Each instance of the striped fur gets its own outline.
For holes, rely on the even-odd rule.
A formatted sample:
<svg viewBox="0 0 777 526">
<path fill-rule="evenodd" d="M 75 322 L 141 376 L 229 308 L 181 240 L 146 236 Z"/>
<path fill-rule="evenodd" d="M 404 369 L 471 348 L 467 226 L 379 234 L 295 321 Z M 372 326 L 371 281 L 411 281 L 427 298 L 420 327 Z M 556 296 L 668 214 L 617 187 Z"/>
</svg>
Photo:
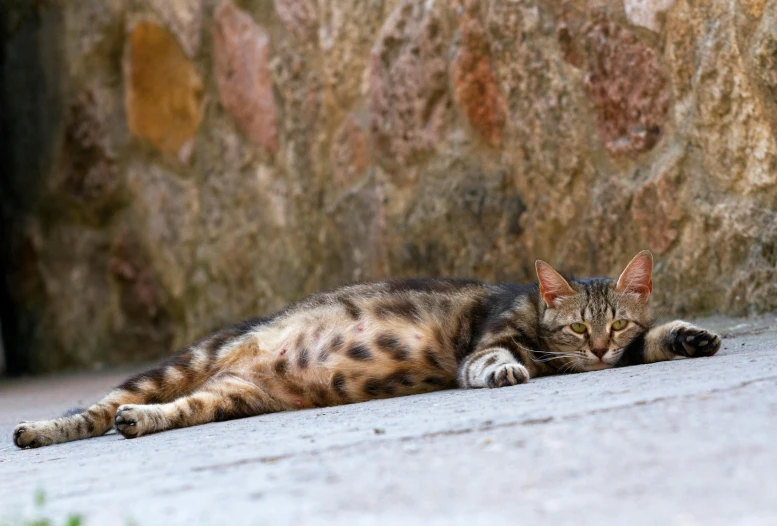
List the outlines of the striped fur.
<svg viewBox="0 0 777 526">
<path fill-rule="evenodd" d="M 52 420 L 20 423 L 14 431 L 13 440 L 18 447 L 37 447 L 102 435 L 113 427 L 127 439 L 165 430 L 277 411 L 330 406 L 452 388 L 501 387 L 523 383 L 537 376 L 667 360 L 679 355 L 692 357 L 713 355 L 721 345 L 718 336 L 681 321 L 653 327 L 647 312 L 653 258 L 644 252 L 633 261 L 618 281 L 606 278 L 567 281 L 546 264 L 538 263 L 539 283 L 525 286 L 485 284 L 466 280 L 415 280 L 354 285 L 312 297 L 269 318 L 252 319 L 204 339 L 157 367 L 127 380 L 96 404 L 79 413 Z M 585 334 L 572 331 L 573 324 L 585 324 Z M 614 331 L 613 322 L 624 319 L 627 326 Z"/>
</svg>

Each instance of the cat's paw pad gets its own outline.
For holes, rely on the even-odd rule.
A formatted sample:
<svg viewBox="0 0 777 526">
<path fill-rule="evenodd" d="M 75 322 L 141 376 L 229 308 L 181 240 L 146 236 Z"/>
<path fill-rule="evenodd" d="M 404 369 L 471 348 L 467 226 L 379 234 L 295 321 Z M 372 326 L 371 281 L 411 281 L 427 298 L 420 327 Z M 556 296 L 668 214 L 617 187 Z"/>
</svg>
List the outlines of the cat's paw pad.
<svg viewBox="0 0 777 526">
<path fill-rule="evenodd" d="M 135 438 L 147 433 L 149 429 L 150 420 L 148 416 L 145 412 L 142 406 L 128 404 L 123 405 L 118 408 L 114 418 L 114 426 L 118 433 L 128 439 Z"/>
<path fill-rule="evenodd" d="M 15 445 L 20 448 L 35 448 L 53 444 L 54 441 L 49 432 L 49 424 L 45 421 L 40 422 L 23 422 L 16 426 L 13 432 L 13 440 Z"/>
<path fill-rule="evenodd" d="M 523 365 L 517 364 L 503 364 L 495 366 L 486 376 L 486 382 L 489 388 L 496 388 L 515 385 L 527 382 L 529 378 L 529 372 Z"/>
<path fill-rule="evenodd" d="M 677 328 L 672 333 L 672 339 L 671 346 L 673 351 L 678 355 L 690 357 L 701 357 L 714 355 L 719 349 L 721 345 L 721 338 L 716 334 L 694 326 L 688 324 L 688 326 Z"/>
</svg>

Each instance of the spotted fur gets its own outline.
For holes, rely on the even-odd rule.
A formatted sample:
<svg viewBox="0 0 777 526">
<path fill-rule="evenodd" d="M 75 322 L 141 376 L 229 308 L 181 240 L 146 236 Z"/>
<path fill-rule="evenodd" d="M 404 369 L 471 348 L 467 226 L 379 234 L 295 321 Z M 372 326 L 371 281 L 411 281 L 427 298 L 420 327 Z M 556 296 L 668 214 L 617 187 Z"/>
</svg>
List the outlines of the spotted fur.
<svg viewBox="0 0 777 526">
<path fill-rule="evenodd" d="M 645 251 L 634 258 L 618 280 L 598 278 L 567 281 L 545 262 L 537 261 L 538 283 L 524 286 L 490 285 L 468 280 L 416 280 L 355 285 L 316 295 L 271 317 L 248 320 L 198 342 L 161 365 L 127 380 L 96 404 L 80 412 L 52 420 L 20 423 L 14 431 L 13 440 L 21 448 L 42 446 L 102 435 L 113 427 L 127 439 L 161 431 L 277 411 L 337 405 L 452 388 L 492 388 L 520 384 L 538 376 L 668 360 L 678 356 L 694 357 L 714 355 L 720 345 L 719 336 L 681 321 L 654 326 L 649 317 L 647 305 L 652 286 L 652 255 Z"/>
</svg>

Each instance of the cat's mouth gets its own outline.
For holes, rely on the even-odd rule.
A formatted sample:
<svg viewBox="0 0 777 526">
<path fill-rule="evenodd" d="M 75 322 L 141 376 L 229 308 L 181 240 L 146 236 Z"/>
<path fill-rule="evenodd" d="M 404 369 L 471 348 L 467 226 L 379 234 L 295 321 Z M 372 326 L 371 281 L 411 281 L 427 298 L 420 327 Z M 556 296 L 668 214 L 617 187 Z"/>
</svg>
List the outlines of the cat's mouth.
<svg viewBox="0 0 777 526">
<path fill-rule="evenodd" d="M 603 361 L 593 362 L 595 363 L 585 364 L 584 367 L 585 371 L 594 371 L 606 369 L 612 367 L 612 364 Z"/>
<path fill-rule="evenodd" d="M 619 360 L 624 348 L 623 346 L 619 348 L 613 349 L 605 355 L 604 359 L 598 359 L 589 358 L 582 360 L 581 367 L 583 371 L 596 371 L 614 367 L 615 363 Z"/>
</svg>

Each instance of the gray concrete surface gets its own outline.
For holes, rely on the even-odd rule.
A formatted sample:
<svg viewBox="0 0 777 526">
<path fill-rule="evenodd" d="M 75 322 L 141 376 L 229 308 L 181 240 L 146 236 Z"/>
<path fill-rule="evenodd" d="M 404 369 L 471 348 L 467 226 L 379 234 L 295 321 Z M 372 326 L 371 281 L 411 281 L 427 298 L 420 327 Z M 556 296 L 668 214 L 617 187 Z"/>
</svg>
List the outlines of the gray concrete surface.
<svg viewBox="0 0 777 526">
<path fill-rule="evenodd" d="M 129 441 L 116 435 L 34 450 L 16 450 L 9 439 L 12 426 L 20 419 L 50 417 L 74 405 L 87 403 L 125 375 L 114 373 L 7 382 L 0 389 L 0 524 L 37 516 L 31 505 L 37 488 L 46 492 L 44 515 L 59 520 L 71 512 L 84 515 L 88 524 L 238 524 L 437 525 L 460 524 L 777 525 L 777 319 L 773 316 L 752 320 L 711 319 L 701 322 L 725 333 L 724 347 L 716 357 L 532 380 L 529 384 L 495 390 L 452 391 L 325 409 L 276 414 L 164 433 Z"/>
</svg>

